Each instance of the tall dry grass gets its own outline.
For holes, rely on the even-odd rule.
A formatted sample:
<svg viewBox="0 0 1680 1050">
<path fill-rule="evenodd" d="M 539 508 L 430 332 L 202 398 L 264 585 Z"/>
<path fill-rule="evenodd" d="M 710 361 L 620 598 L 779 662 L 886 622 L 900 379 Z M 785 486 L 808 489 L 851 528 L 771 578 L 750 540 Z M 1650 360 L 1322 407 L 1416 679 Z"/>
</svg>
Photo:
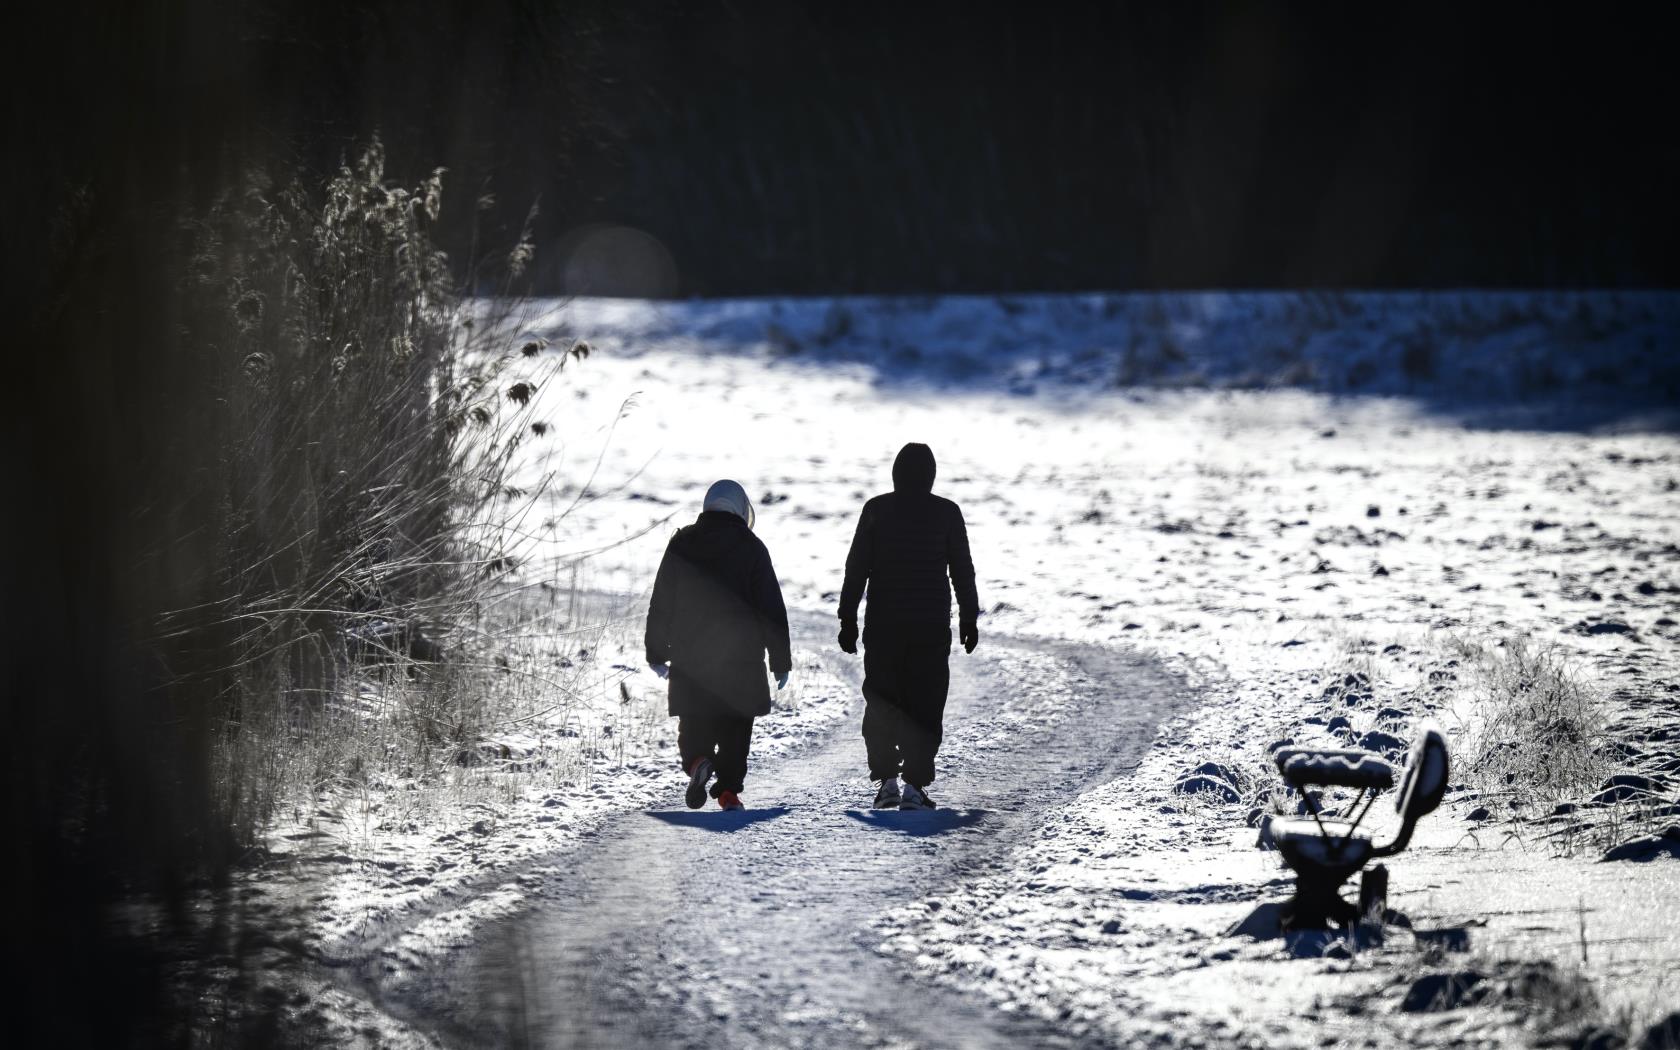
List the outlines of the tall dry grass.
<svg viewBox="0 0 1680 1050">
<path fill-rule="evenodd" d="M 180 524 L 149 557 L 171 568 L 184 603 L 160 610 L 145 638 L 163 683 L 208 721 L 212 812 L 237 847 L 250 844 L 286 797 L 307 796 L 364 773 L 377 756 L 394 752 L 426 766 L 467 746 L 482 725 L 485 649 L 495 643 L 482 615 L 519 557 L 521 514 L 536 495 L 512 484 L 535 420 L 535 393 L 567 360 L 508 342 L 517 298 L 500 297 L 500 315 L 464 310 L 450 265 L 427 236 L 442 204 L 442 171 L 405 186 L 391 184 L 377 141 L 321 185 L 301 179 L 278 185 L 254 175 L 183 224 L 180 339 L 195 365 L 191 447 L 172 450 L 193 464 L 193 483 L 157 510 Z M 395 668 L 405 683 L 371 711 L 349 697 L 368 667 Z M 510 280 L 531 257 L 523 238 L 507 258 Z"/>
</svg>

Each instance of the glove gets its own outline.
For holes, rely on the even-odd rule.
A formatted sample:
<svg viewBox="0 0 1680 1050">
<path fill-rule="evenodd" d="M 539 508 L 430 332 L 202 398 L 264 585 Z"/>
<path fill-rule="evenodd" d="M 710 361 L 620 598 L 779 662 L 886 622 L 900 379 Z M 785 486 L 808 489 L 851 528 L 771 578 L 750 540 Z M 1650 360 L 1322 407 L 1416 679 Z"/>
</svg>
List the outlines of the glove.
<svg viewBox="0 0 1680 1050">
<path fill-rule="evenodd" d="M 789 672 L 783 672 L 776 675 L 776 679 L 778 692 L 786 687 L 789 677 Z"/>
<path fill-rule="evenodd" d="M 964 621 L 960 624 L 959 633 L 959 639 L 966 653 L 972 653 L 978 642 L 977 624 L 972 621 Z"/>
<path fill-rule="evenodd" d="M 656 663 L 650 662 L 649 666 L 660 679 L 667 679 L 669 675 L 670 669 L 669 663 Z"/>
<path fill-rule="evenodd" d="M 858 628 L 855 621 L 846 620 L 842 622 L 838 637 L 838 645 L 844 653 L 856 655 L 857 651 Z"/>
</svg>

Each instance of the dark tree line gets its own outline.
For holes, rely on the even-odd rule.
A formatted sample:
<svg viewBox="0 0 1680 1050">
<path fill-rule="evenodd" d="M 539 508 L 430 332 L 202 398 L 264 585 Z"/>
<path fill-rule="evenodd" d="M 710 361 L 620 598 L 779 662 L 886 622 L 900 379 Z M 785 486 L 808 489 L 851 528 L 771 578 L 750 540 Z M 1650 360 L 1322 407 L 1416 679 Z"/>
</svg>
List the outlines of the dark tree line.
<svg viewBox="0 0 1680 1050">
<path fill-rule="evenodd" d="M 450 169 L 441 240 L 463 268 L 478 246 L 515 235 L 539 200 L 537 291 L 562 292 L 574 231 L 608 223 L 640 229 L 669 251 L 676 279 L 650 282 L 607 265 L 590 287 L 611 292 L 750 294 L 1205 287 L 1653 286 L 1673 284 L 1680 148 L 1661 126 L 1677 95 L 1652 14 L 1634 5 L 1591 12 L 1520 5 L 1160 4 L 788 4 L 750 0 L 683 2 L 294 3 L 260 0 L 162 18 L 149 8 L 125 18 L 102 11 L 13 37 L 14 48 L 62 40 L 65 60 L 12 101 L 23 123 L 103 156 L 212 184 L 233 136 L 239 153 L 327 168 L 379 131 L 397 170 Z M 136 52 L 130 74 L 110 67 L 112 47 Z"/>
<path fill-rule="evenodd" d="M 1163 287 L 1565 286 L 1672 283 L 1676 206 L 1667 187 L 1680 172 L 1680 152 L 1653 120 L 1675 100 L 1657 32 L 1631 7 L 1598 14 L 1493 5 L 1250 4 L 854 5 L 673 4 L 604 28 L 599 62 L 616 79 L 594 97 L 609 137 L 589 143 L 555 199 L 562 222 L 623 221 L 657 235 L 675 255 L 686 293 L 897 292 Z"/>
<path fill-rule="evenodd" d="M 446 164 L 464 185 L 492 184 L 499 203 L 482 218 L 507 231 L 541 198 L 539 290 L 562 291 L 567 232 L 596 223 L 624 224 L 652 235 L 673 257 L 679 294 L 843 293 L 1165 287 L 1670 285 L 1680 150 L 1660 126 L 1676 95 L 1652 15 L 1633 5 L 1596 12 L 1517 5 L 1165 4 L 784 4 L 765 1 L 541 4 L 508 0 L 490 4 L 273 6 L 242 43 L 258 78 L 260 124 L 297 130 L 317 162 L 333 159 L 348 141 L 381 127 L 400 161 Z M 455 214 L 451 247 L 467 254 L 471 213 Z M 601 288 L 635 293 L 642 284 L 609 268 Z"/>
</svg>

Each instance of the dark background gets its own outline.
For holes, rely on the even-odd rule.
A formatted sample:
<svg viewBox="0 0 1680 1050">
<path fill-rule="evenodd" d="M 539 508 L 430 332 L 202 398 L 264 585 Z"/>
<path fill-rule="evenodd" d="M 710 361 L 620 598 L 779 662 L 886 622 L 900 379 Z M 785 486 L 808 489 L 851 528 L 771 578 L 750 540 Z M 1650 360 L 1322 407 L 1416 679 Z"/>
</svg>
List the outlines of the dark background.
<svg viewBox="0 0 1680 1050">
<path fill-rule="evenodd" d="M 605 21 L 594 60 L 603 78 L 579 88 L 589 133 L 570 149 L 571 171 L 550 174 L 539 153 L 507 156 L 508 173 L 534 172 L 558 230 L 594 219 L 628 223 L 658 236 L 676 257 L 682 291 L 702 294 L 1037 290 L 1093 288 L 1672 284 L 1680 139 L 1660 131 L 1675 95 L 1661 36 L 1635 9 L 1566 13 L 1534 5 L 1161 4 L 1049 5 L 685 5 Z"/>
<path fill-rule="evenodd" d="M 214 186 L 228 157 L 328 167 L 377 130 L 404 178 L 448 166 L 442 238 L 456 260 L 512 238 L 539 199 L 537 292 L 563 292 L 572 232 L 598 223 L 634 227 L 664 246 L 670 265 L 604 263 L 579 291 L 690 295 L 1230 287 L 1673 286 L 1680 140 L 1669 131 L 1676 95 L 1668 45 L 1646 5 L 1555 8 L 1514 4 L 827 4 L 692 2 L 546 4 L 515 0 L 431 4 L 263 2 L 171 5 L 168 13 L 59 6 L 10 42 L 31 65 L 58 50 L 47 70 L 11 104 L 76 174 Z M 113 143 L 127 141 L 118 169 L 108 168 Z M 488 190 L 497 204 L 481 215 L 473 203 Z"/>
</svg>

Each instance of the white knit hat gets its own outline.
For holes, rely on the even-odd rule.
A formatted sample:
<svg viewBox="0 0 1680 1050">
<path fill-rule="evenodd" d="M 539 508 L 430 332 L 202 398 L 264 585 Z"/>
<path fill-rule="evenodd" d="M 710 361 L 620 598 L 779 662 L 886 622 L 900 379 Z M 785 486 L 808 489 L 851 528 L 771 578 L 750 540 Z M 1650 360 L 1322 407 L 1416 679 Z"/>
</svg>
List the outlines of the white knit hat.
<svg viewBox="0 0 1680 1050">
<path fill-rule="evenodd" d="M 754 526 L 755 514 L 751 503 L 743 487 L 735 481 L 726 479 L 715 482 L 707 491 L 703 505 L 703 511 L 726 511 L 736 515 L 745 521 L 750 529 Z"/>
</svg>

